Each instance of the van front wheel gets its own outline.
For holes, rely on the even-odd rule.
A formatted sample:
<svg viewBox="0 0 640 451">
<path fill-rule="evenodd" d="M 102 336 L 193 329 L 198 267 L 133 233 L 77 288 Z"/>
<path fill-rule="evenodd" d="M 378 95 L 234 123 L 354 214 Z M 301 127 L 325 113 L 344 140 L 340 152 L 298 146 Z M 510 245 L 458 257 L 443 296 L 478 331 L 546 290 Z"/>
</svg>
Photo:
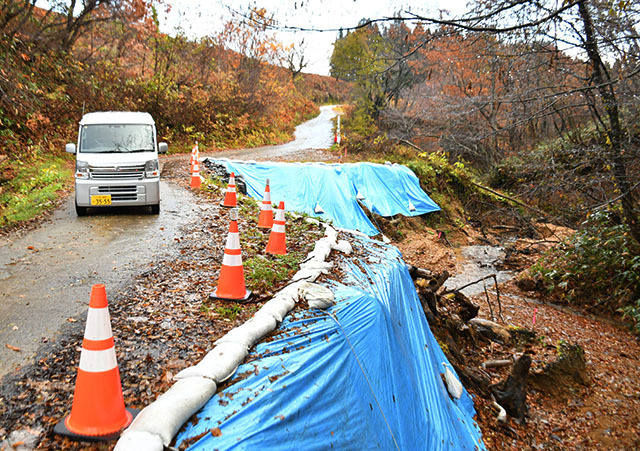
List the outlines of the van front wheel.
<svg viewBox="0 0 640 451">
<path fill-rule="evenodd" d="M 160 211 L 160 205 L 158 204 L 154 205 L 151 205 L 151 214 L 158 215 Z"/>
<path fill-rule="evenodd" d="M 75 209 L 77 214 L 77 216 L 83 216 L 87 215 L 87 213 L 88 207 L 84 207 L 78 206 L 77 202 L 75 205 Z"/>
</svg>

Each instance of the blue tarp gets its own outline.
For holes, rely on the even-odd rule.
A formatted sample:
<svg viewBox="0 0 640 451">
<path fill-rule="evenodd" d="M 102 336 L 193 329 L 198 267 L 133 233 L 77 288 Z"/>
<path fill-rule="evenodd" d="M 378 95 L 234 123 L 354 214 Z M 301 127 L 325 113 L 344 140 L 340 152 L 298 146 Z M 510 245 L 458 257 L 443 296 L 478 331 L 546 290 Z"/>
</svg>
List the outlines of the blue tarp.
<svg viewBox="0 0 640 451">
<path fill-rule="evenodd" d="M 419 181 L 413 172 L 405 166 L 367 163 L 343 164 L 303 163 L 272 163 L 266 162 L 252 163 L 223 160 L 216 160 L 226 166 L 228 171 L 242 174 L 247 185 L 247 194 L 257 199 L 262 199 L 267 178 L 270 179 L 271 200 L 276 204 L 284 200 L 286 210 L 300 212 L 330 220 L 338 227 L 357 230 L 371 236 L 377 235 L 379 232 L 370 221 L 358 203 L 358 199 L 371 211 L 382 216 L 390 216 L 401 214 L 407 216 L 414 216 L 441 210 L 420 187 Z M 318 205 L 324 213 L 318 213 Z"/>
<path fill-rule="evenodd" d="M 191 444 L 193 450 L 259 449 L 264 450 L 299 449 L 309 450 L 374 448 L 411 450 L 466 449 L 484 449 L 479 430 L 473 419 L 474 413 L 473 403 L 466 390 L 458 401 L 450 397 L 441 376 L 446 358 L 429 329 L 411 278 L 397 249 L 366 238 L 357 238 L 353 244 L 366 258 L 355 263 L 344 259 L 340 265 L 346 274 L 338 281 L 325 282 L 335 295 L 337 305 L 327 310 L 312 309 L 288 315 L 275 335 L 255 347 L 244 364 L 239 367 L 234 377 L 236 381 L 213 397 L 177 437 L 177 445 Z"/>
</svg>

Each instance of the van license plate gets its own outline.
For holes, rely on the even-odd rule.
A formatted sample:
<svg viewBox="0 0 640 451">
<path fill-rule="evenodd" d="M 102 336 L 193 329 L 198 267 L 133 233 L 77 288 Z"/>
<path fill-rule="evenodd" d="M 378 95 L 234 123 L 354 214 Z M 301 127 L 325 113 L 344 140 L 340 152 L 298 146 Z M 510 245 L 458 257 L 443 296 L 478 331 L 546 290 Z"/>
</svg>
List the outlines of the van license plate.
<svg viewBox="0 0 640 451">
<path fill-rule="evenodd" d="M 107 206 L 112 204 L 111 195 L 92 195 L 91 198 L 91 205 L 96 206 Z"/>
</svg>

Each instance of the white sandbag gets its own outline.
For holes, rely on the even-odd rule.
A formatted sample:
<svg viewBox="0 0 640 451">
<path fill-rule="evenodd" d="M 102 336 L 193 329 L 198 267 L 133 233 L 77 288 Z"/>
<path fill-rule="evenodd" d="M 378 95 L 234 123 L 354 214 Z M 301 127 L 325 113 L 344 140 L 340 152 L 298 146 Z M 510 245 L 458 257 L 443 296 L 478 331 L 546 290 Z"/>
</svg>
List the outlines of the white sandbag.
<svg viewBox="0 0 640 451">
<path fill-rule="evenodd" d="M 445 368 L 445 380 L 447 389 L 453 398 L 459 399 L 461 396 L 463 391 L 463 387 L 462 385 L 453 372 L 445 362 L 442 363 Z"/>
<path fill-rule="evenodd" d="M 497 421 L 504 423 L 507 421 L 507 414 L 505 409 L 500 405 L 496 402 L 494 400 L 493 405 L 493 406 L 497 408 L 499 413 L 498 412 Z"/>
<path fill-rule="evenodd" d="M 163 451 L 164 447 L 160 436 L 144 431 L 126 430 L 120 437 L 113 451 Z"/>
<path fill-rule="evenodd" d="M 184 369 L 174 376 L 175 380 L 183 379 L 189 377 L 203 377 L 211 379 L 219 384 L 232 376 L 237 368 L 248 354 L 248 347 L 242 343 L 226 342 L 217 346 L 212 350 L 196 365 Z"/>
<path fill-rule="evenodd" d="M 348 241 L 344 240 L 339 240 L 334 248 L 334 249 L 339 251 L 349 256 L 352 252 L 352 247 L 350 243 Z"/>
<path fill-rule="evenodd" d="M 329 270 L 333 267 L 333 263 L 324 261 L 315 260 L 311 260 L 300 265 L 301 270 L 304 269 L 309 269 L 320 270 L 324 274 L 328 274 Z"/>
<path fill-rule="evenodd" d="M 217 345 L 226 342 L 234 342 L 243 344 L 250 348 L 260 341 L 264 336 L 276 329 L 276 320 L 272 317 L 263 315 L 261 316 L 255 316 L 240 326 L 234 328 L 216 342 Z"/>
<path fill-rule="evenodd" d="M 333 227 L 329 226 L 327 226 L 325 232 L 325 237 L 329 242 L 332 246 L 336 244 L 337 234 L 338 232 Z"/>
<path fill-rule="evenodd" d="M 140 431 L 154 434 L 160 437 L 164 445 L 168 446 L 174 436 L 184 423 L 214 395 L 217 387 L 215 382 L 210 379 L 197 377 L 190 377 L 176 382 L 170 389 L 141 411 L 126 431 Z"/>
<path fill-rule="evenodd" d="M 263 305 L 263 306 L 256 314 L 256 316 L 264 315 L 268 315 L 274 318 L 278 323 L 282 322 L 284 318 L 295 306 L 295 300 L 290 296 L 286 295 L 282 296 L 278 295 Z"/>
<path fill-rule="evenodd" d="M 306 262 L 300 265 L 300 270 L 292 277 L 291 281 L 299 281 L 304 280 L 312 282 L 316 279 L 322 274 L 329 274 L 329 270 L 333 267 L 333 263 L 329 262 L 322 261 L 315 259 Z"/>
<path fill-rule="evenodd" d="M 302 282 L 294 282 L 288 284 L 275 295 L 275 297 L 288 297 L 292 299 L 294 303 L 297 302 L 299 294 L 298 293 L 298 285 Z"/>
<path fill-rule="evenodd" d="M 313 308 L 325 309 L 334 305 L 335 303 L 333 292 L 329 289 L 321 285 L 313 283 L 303 283 L 299 289 L 300 296 L 305 299 L 310 307 Z"/>
<path fill-rule="evenodd" d="M 319 260 L 324 261 L 328 257 L 330 253 L 332 248 L 332 244 L 326 239 L 324 238 L 318 241 L 317 241 L 312 252 L 307 256 L 307 261 L 312 260 Z"/>
</svg>

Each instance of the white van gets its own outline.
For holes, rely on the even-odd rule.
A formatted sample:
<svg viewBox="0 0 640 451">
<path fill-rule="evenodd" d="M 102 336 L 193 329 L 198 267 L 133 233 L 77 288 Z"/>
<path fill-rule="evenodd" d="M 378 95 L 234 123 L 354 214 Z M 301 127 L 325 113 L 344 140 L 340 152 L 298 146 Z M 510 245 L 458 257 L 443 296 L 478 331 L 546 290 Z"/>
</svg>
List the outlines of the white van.
<svg viewBox="0 0 640 451">
<path fill-rule="evenodd" d="M 158 154 L 168 152 L 167 143 L 157 143 L 155 124 L 150 114 L 139 112 L 92 112 L 84 115 L 80 123 L 77 146 L 71 143 L 66 144 L 66 152 L 76 154 L 75 187 L 75 205 L 78 216 L 85 215 L 89 207 L 128 206 L 150 206 L 152 214 L 158 214 L 160 207 L 159 181 L 160 177 Z"/>
</svg>

